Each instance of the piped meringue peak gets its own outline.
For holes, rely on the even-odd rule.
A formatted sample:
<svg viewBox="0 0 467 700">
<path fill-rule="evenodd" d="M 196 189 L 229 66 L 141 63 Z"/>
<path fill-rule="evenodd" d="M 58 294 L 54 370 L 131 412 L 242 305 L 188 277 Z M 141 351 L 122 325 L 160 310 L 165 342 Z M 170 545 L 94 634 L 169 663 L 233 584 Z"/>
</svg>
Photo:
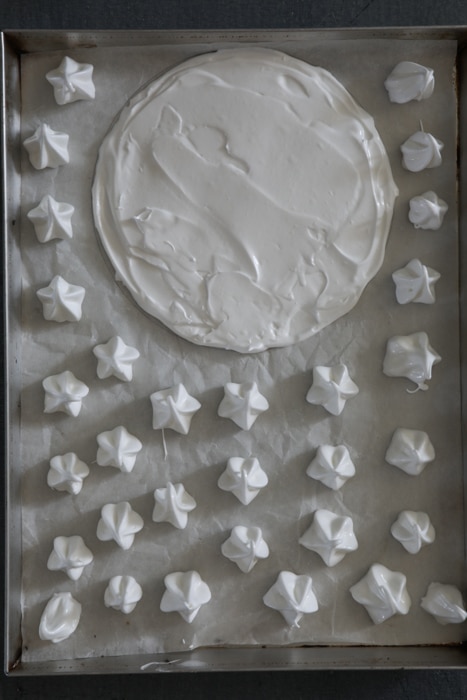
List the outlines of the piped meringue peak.
<svg viewBox="0 0 467 700">
<path fill-rule="evenodd" d="M 75 322 L 80 320 L 82 316 L 82 305 L 85 295 L 85 289 L 80 286 L 71 284 L 59 275 L 53 278 L 48 286 L 37 291 L 37 296 L 41 302 L 43 307 L 43 315 L 45 320 L 51 320 L 59 323 L 66 322 Z"/>
<path fill-rule="evenodd" d="M 350 377 L 347 367 L 343 364 L 339 364 L 334 366 L 317 366 L 313 368 L 313 382 L 306 396 L 306 401 L 311 404 L 322 405 L 327 411 L 333 415 L 340 415 L 344 409 L 347 400 L 353 398 L 359 393 L 359 389 Z"/>
<path fill-rule="evenodd" d="M 97 463 L 101 466 L 112 466 L 118 468 L 121 472 L 130 473 L 134 467 L 138 453 L 142 450 L 142 444 L 138 438 L 131 434 L 122 426 L 118 426 L 112 430 L 101 433 L 97 436 L 98 447 L 97 454 Z"/>
<path fill-rule="evenodd" d="M 81 614 L 82 607 L 80 603 L 74 599 L 69 591 L 61 593 L 55 593 L 48 602 L 42 614 L 39 627 L 39 635 L 42 640 L 55 643 L 59 643 L 71 636 L 78 626 Z"/>
<path fill-rule="evenodd" d="M 73 417 L 77 417 L 81 411 L 83 398 L 88 395 L 89 389 L 84 383 L 77 379 L 71 371 L 66 371 L 57 375 L 52 375 L 43 380 L 42 384 L 45 392 L 44 411 L 46 413 L 63 412 Z"/>
<path fill-rule="evenodd" d="M 434 137 L 433 135 L 423 131 L 418 131 L 411 136 L 401 145 L 402 159 L 402 164 L 405 169 L 414 172 L 419 172 L 425 169 L 435 168 L 440 166 L 442 162 L 441 152 L 444 146 L 443 142 Z"/>
<path fill-rule="evenodd" d="M 328 567 L 332 567 L 341 562 L 347 553 L 354 551 L 358 548 L 358 544 L 354 531 L 352 518 L 347 516 L 340 516 L 326 509 L 320 509 L 315 512 L 312 524 L 300 538 L 299 543 L 306 548 L 320 555 L 320 556 Z"/>
<path fill-rule="evenodd" d="M 197 505 L 195 500 L 185 489 L 182 483 L 173 484 L 169 482 L 166 487 L 154 490 L 155 505 L 152 517 L 153 521 L 158 523 L 163 522 L 168 522 L 175 527 L 179 529 L 186 528 L 188 520 L 188 513 L 194 510 Z"/>
<path fill-rule="evenodd" d="M 411 607 L 411 599 L 406 588 L 406 577 L 402 573 L 393 571 L 378 563 L 374 563 L 364 577 L 350 588 L 350 592 L 354 600 L 364 606 L 373 622 L 378 625 L 396 614 L 406 615 Z"/>
<path fill-rule="evenodd" d="M 66 164 L 70 161 L 68 150 L 69 135 L 61 132 L 55 131 L 45 123 L 41 123 L 33 135 L 24 140 L 23 145 L 28 153 L 31 164 L 35 169 L 40 170 L 47 168 L 56 168 L 62 165 Z"/>
<path fill-rule="evenodd" d="M 397 428 L 393 435 L 385 456 L 385 460 L 390 464 L 397 467 L 408 474 L 414 476 L 418 475 L 423 471 L 427 464 L 435 459 L 435 450 L 426 432 L 418 430 L 413 430 L 405 428 Z"/>
<path fill-rule="evenodd" d="M 143 519 L 133 510 L 128 502 L 121 502 L 116 504 L 108 504 L 104 505 L 101 511 L 101 518 L 98 523 L 97 530 L 97 536 L 99 540 L 104 541 L 114 540 L 122 549 L 126 550 L 130 548 L 134 541 L 135 534 L 139 532 L 143 527 Z"/>
<path fill-rule="evenodd" d="M 164 429 L 168 428 L 184 435 L 188 434 L 194 414 L 200 409 L 201 405 L 199 401 L 188 393 L 184 385 L 180 383 L 170 388 L 158 391 L 150 395 L 153 412 L 153 429 Z"/>
<path fill-rule="evenodd" d="M 61 63 L 56 69 L 49 71 L 46 75 L 46 79 L 52 86 L 54 90 L 54 96 L 57 104 L 62 105 L 80 100 L 93 100 L 95 96 L 95 87 L 92 79 L 93 67 L 91 64 L 79 63 L 69 57 L 64 57 Z"/>
<path fill-rule="evenodd" d="M 73 236 L 73 230 L 71 221 L 74 211 L 74 207 L 70 204 L 56 201 L 52 196 L 48 195 L 43 197 L 38 206 L 32 209 L 27 213 L 27 217 L 33 224 L 37 238 L 41 243 L 45 243 L 55 239 L 66 239 L 71 240 Z"/>
<path fill-rule="evenodd" d="M 208 585 L 202 579 L 200 575 L 197 571 L 190 571 L 184 572 L 178 571 L 167 575 L 164 580 L 166 589 L 161 600 L 160 606 L 161 612 L 178 612 L 187 623 L 192 623 L 199 612 L 200 608 L 211 600 L 211 592 Z"/>
<path fill-rule="evenodd" d="M 83 485 L 83 481 L 89 474 L 89 467 L 77 457 L 76 453 L 65 453 L 67 454 L 54 456 L 50 461 L 50 468 L 47 477 L 48 486 L 52 489 L 59 491 L 66 491 L 72 495 L 76 495 L 80 493 Z"/>
<path fill-rule="evenodd" d="M 263 597 L 263 601 L 266 606 L 271 608 L 280 612 L 289 626 L 298 628 L 303 615 L 318 611 L 318 602 L 312 588 L 312 578 L 307 575 L 298 575 L 289 571 L 281 571 L 276 581 Z"/>
<path fill-rule="evenodd" d="M 104 603 L 106 607 L 112 608 L 125 614 L 129 614 L 135 609 L 136 605 L 142 598 L 142 589 L 134 577 L 127 575 L 118 575 L 111 578 L 105 591 L 104 596 Z"/>
<path fill-rule="evenodd" d="M 409 211 L 408 215 L 409 221 L 413 224 L 416 229 L 431 230 L 438 230 L 443 223 L 444 217 L 448 210 L 448 206 L 446 202 L 437 196 L 436 192 L 428 191 L 420 195 L 411 198 L 409 202 Z"/>
<path fill-rule="evenodd" d="M 95 346 L 93 349 L 93 353 L 98 360 L 97 369 L 97 374 L 100 379 L 105 379 L 114 376 L 122 381 L 130 382 L 133 377 L 133 363 L 141 356 L 137 349 L 125 344 L 120 336 L 113 336 L 107 343 Z"/>
<path fill-rule="evenodd" d="M 434 617 L 437 622 L 442 625 L 451 624 L 459 624 L 463 622 L 467 619 L 467 614 L 461 592 L 455 586 L 447 584 L 443 584 L 435 582 L 430 584 L 427 591 L 420 604 L 423 609 Z"/>
<path fill-rule="evenodd" d="M 218 481 L 218 485 L 221 490 L 228 491 L 235 495 L 243 505 L 248 505 L 268 483 L 268 479 L 267 475 L 261 467 L 257 458 L 252 457 L 248 458 L 233 457 L 228 460 L 226 469 L 221 475 Z"/>
<path fill-rule="evenodd" d="M 434 286 L 440 277 L 440 273 L 435 270 L 424 265 L 417 259 L 412 259 L 406 266 L 395 271 L 392 276 L 395 286 L 396 299 L 399 304 L 406 304 L 412 302 L 416 303 L 431 304 L 435 303 L 436 298 Z"/>
<path fill-rule="evenodd" d="M 222 545 L 221 550 L 223 555 L 238 566 L 243 573 L 249 573 L 260 559 L 266 559 L 269 555 L 269 548 L 263 537 L 261 528 L 252 526 L 248 527 L 239 525 L 234 527 L 231 532 L 230 536 Z"/>
<path fill-rule="evenodd" d="M 228 418 L 243 430 L 249 430 L 253 425 L 260 414 L 264 412 L 269 408 L 269 404 L 266 398 L 260 393 L 256 382 L 250 382 L 238 383 L 228 382 L 224 388 L 224 396 L 218 408 L 218 416 Z"/>
<path fill-rule="evenodd" d="M 415 383 L 420 390 L 428 390 L 426 381 L 432 378 L 432 367 L 442 359 L 430 345 L 428 335 L 424 332 L 417 332 L 406 336 L 394 336 L 388 340 L 385 357 L 383 363 L 383 373 L 390 377 L 404 377 Z"/>
<path fill-rule="evenodd" d="M 406 510 L 400 513 L 397 519 L 391 526 L 391 534 L 409 553 L 414 554 L 418 553 L 423 546 L 433 543 L 435 539 L 435 530 L 428 515 L 424 512 L 418 512 Z"/>
<path fill-rule="evenodd" d="M 93 561 L 93 555 L 86 545 L 82 537 L 77 535 L 69 537 L 59 536 L 54 539 L 53 550 L 50 555 L 47 564 L 47 568 L 52 571 L 62 570 L 67 574 L 69 578 L 75 581 L 80 578 L 85 567 Z"/>
<path fill-rule="evenodd" d="M 343 445 L 331 446 L 333 445 L 320 445 L 314 458 L 308 467 L 306 473 L 308 476 L 319 481 L 332 490 L 337 490 L 341 488 L 347 480 L 355 475 L 355 467 L 351 458 L 347 447 Z"/>
<path fill-rule="evenodd" d="M 435 83 L 434 71 L 432 69 L 411 61 L 402 61 L 396 65 L 383 84 L 388 92 L 390 101 L 394 103 L 403 104 L 413 100 L 420 101 L 429 98 L 432 94 L 434 89 Z"/>
</svg>

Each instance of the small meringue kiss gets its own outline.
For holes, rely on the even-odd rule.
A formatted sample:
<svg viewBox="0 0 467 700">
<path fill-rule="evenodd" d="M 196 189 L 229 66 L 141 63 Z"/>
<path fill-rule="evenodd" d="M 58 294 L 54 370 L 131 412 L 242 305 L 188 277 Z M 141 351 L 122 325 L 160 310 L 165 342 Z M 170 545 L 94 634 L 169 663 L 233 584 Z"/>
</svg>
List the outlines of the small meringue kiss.
<svg viewBox="0 0 467 700">
<path fill-rule="evenodd" d="M 358 582 L 350 588 L 350 592 L 355 601 L 364 606 L 373 622 L 378 625 L 396 614 L 406 615 L 411 607 L 411 600 L 406 588 L 406 577 L 402 573 L 393 571 L 378 563 L 374 563 L 370 568 L 366 575 Z"/>
<path fill-rule="evenodd" d="M 269 548 L 262 535 L 262 529 L 255 527 L 235 526 L 232 530 L 230 536 L 222 545 L 221 550 L 223 555 L 238 566 L 243 573 L 249 573 L 260 559 L 266 559 L 269 555 Z"/>
<path fill-rule="evenodd" d="M 298 575 L 289 571 L 281 571 L 276 581 L 263 597 L 263 601 L 265 605 L 280 612 L 289 626 L 298 628 L 303 615 L 318 611 L 318 602 L 312 588 L 312 577 L 305 575 Z"/>
<path fill-rule="evenodd" d="M 71 636 L 78 626 L 82 608 L 81 604 L 72 597 L 71 593 L 67 592 L 55 593 L 48 602 L 41 616 L 39 628 L 39 635 L 42 640 L 55 643 L 59 643 Z"/>
<path fill-rule="evenodd" d="M 95 87 L 92 79 L 93 67 L 91 64 L 79 63 L 69 57 L 64 57 L 61 63 L 56 69 L 49 71 L 46 75 L 46 79 L 53 86 L 55 100 L 58 105 L 62 105 L 74 102 L 80 100 L 93 100 L 95 96 Z"/>
<path fill-rule="evenodd" d="M 343 363 L 338 365 L 329 367 L 325 366 L 317 366 L 313 368 L 313 383 L 306 396 L 306 401 L 311 404 L 321 405 L 330 413 L 336 416 L 341 414 L 345 406 L 347 400 L 353 398 L 359 393 L 359 389 L 350 377 L 347 367 Z"/>
<path fill-rule="evenodd" d="M 394 103 L 403 104 L 413 100 L 420 101 L 428 98 L 432 95 L 435 84 L 434 71 L 431 69 L 417 63 L 409 61 L 402 61 L 396 65 L 383 84 L 388 92 L 390 101 Z"/>
<path fill-rule="evenodd" d="M 413 197 L 409 202 L 409 211 L 408 215 L 409 221 L 413 224 L 416 229 L 431 230 L 437 230 L 441 227 L 445 215 L 448 210 L 448 206 L 446 202 L 437 196 L 436 192 L 428 191 L 420 195 Z"/>
<path fill-rule="evenodd" d="M 93 561 L 93 555 L 80 536 L 73 536 L 69 537 L 59 536 L 54 539 L 53 550 L 50 555 L 47 564 L 47 568 L 52 571 L 62 570 L 67 574 L 69 578 L 75 581 L 80 578 L 85 567 Z"/>
<path fill-rule="evenodd" d="M 424 265 L 417 259 L 413 259 L 403 268 L 397 270 L 391 275 L 395 285 L 395 290 L 397 302 L 402 305 L 412 302 L 417 303 L 432 304 L 436 301 L 434 286 L 440 277 L 440 273 L 435 270 Z"/>
<path fill-rule="evenodd" d="M 192 623 L 199 612 L 200 608 L 211 600 L 211 592 L 208 585 L 204 582 L 197 571 L 192 571 L 184 572 L 178 571 L 167 575 L 164 580 L 166 589 L 161 600 L 160 606 L 161 612 L 178 612 L 187 623 Z"/>
<path fill-rule="evenodd" d="M 188 513 L 194 510 L 197 504 L 195 500 L 185 489 L 182 483 L 173 484 L 169 482 L 166 487 L 154 490 L 155 506 L 153 512 L 152 518 L 154 522 L 168 522 L 175 527 L 179 529 L 186 528 L 188 520 Z"/>
<path fill-rule="evenodd" d="M 459 624 L 463 622 L 467 619 L 467 612 L 464 605 L 461 592 L 454 585 L 435 583 L 430 584 L 426 593 L 421 602 L 421 608 L 433 616 L 438 623 L 442 625 L 451 624 Z"/>
<path fill-rule="evenodd" d="M 228 491 L 237 497 L 243 505 L 248 505 L 268 483 L 268 479 L 267 475 L 261 467 L 259 461 L 255 458 L 247 458 L 233 457 L 228 460 L 226 469 L 221 475 L 218 481 L 218 485 L 221 490 Z"/>
<path fill-rule="evenodd" d="M 136 605 L 142 598 L 142 588 L 132 576 L 124 575 L 126 576 L 119 575 L 111 578 L 104 594 L 104 603 L 106 607 L 112 608 L 125 614 L 129 614 L 135 609 Z"/>
<path fill-rule="evenodd" d="M 46 124 L 42 122 L 33 134 L 22 143 L 28 153 L 31 164 L 35 169 L 40 170 L 47 168 L 56 168 L 69 162 L 68 144 L 69 138 L 68 134 L 55 131 Z"/>
<path fill-rule="evenodd" d="M 256 382 L 235 383 L 229 381 L 224 388 L 224 396 L 218 408 L 218 416 L 228 418 L 243 430 L 249 430 L 253 425 L 260 414 L 264 412 L 269 408 L 269 404 L 267 400 L 259 391 Z"/>
<path fill-rule="evenodd" d="M 93 348 L 93 353 L 98 360 L 97 369 L 97 374 L 100 379 L 105 379 L 114 376 L 122 381 L 130 382 L 133 377 L 133 362 L 141 356 L 137 349 L 125 344 L 123 340 L 118 336 L 114 336 L 105 344 L 98 345 Z"/>
<path fill-rule="evenodd" d="M 97 530 L 97 536 L 99 540 L 104 541 L 114 540 L 122 549 L 127 550 L 132 546 L 136 534 L 142 529 L 144 524 L 141 516 L 133 510 L 128 502 L 122 502 L 115 504 L 108 504 L 104 505 L 101 511 L 101 518 L 98 523 Z"/>
<path fill-rule="evenodd" d="M 432 378 L 432 367 L 442 359 L 430 345 L 428 335 L 424 332 L 417 332 L 407 336 L 394 336 L 388 340 L 385 357 L 383 363 L 383 373 L 390 377 L 404 377 L 415 383 L 420 390 L 428 390 L 426 381 Z"/>
<path fill-rule="evenodd" d="M 178 384 L 173 387 L 155 392 L 150 396 L 153 412 L 153 429 L 171 429 L 179 433 L 184 435 L 188 434 L 194 414 L 200 409 L 201 405 L 199 401 L 188 393 L 183 384 Z"/>
<path fill-rule="evenodd" d="M 441 165 L 442 161 L 441 152 L 444 146 L 443 142 L 437 139 L 432 135 L 423 131 L 419 131 L 415 133 L 401 145 L 402 159 L 402 164 L 405 169 L 414 172 L 419 172 L 423 170 L 437 167 Z"/>
<path fill-rule="evenodd" d="M 435 539 L 435 531 L 428 515 L 424 512 L 418 512 L 405 510 L 400 513 L 397 519 L 391 527 L 391 534 L 409 553 L 414 554 L 418 553 L 423 546 L 433 543 Z"/>
<path fill-rule="evenodd" d="M 310 477 L 319 481 L 332 490 L 337 490 L 341 488 L 347 480 L 355 475 L 355 467 L 346 446 L 342 445 L 333 446 L 329 445 L 322 445 L 318 447 L 315 457 L 307 468 L 306 474 Z"/>
<path fill-rule="evenodd" d="M 435 451 L 427 433 L 423 431 L 403 428 L 399 428 L 395 430 L 385 456 L 385 460 L 390 464 L 397 467 L 406 473 L 413 476 L 417 476 L 423 471 L 427 464 L 435 459 Z"/>
<path fill-rule="evenodd" d="M 88 395 L 89 389 L 84 383 L 77 379 L 71 371 L 64 371 L 63 373 L 50 376 L 43 380 L 42 384 L 45 392 L 44 409 L 45 413 L 63 412 L 73 417 L 77 417 L 81 411 L 83 398 Z"/>
<path fill-rule="evenodd" d="M 340 516 L 326 509 L 320 509 L 315 512 L 312 524 L 300 538 L 299 543 L 306 548 L 320 555 L 324 562 L 329 567 L 333 567 L 343 560 L 347 553 L 354 551 L 358 548 L 358 543 L 353 530 L 353 522 L 351 517 L 344 516 Z"/>
<path fill-rule="evenodd" d="M 48 286 L 37 291 L 37 297 L 41 301 L 43 308 L 43 315 L 45 320 L 59 322 L 76 322 L 80 320 L 82 315 L 82 305 L 85 295 L 85 289 L 80 286 L 71 284 L 59 275 L 53 278 Z"/>
<path fill-rule="evenodd" d="M 46 195 L 42 199 L 38 206 L 32 209 L 27 213 L 27 217 L 33 224 L 37 238 L 42 244 L 54 239 L 72 239 L 73 235 L 73 230 L 71 220 L 74 211 L 74 207 L 68 203 L 58 202 L 50 195 Z"/>
<path fill-rule="evenodd" d="M 65 453 L 67 454 L 54 456 L 50 461 L 50 468 L 47 477 L 47 483 L 50 488 L 59 491 L 66 491 L 72 495 L 76 495 L 80 493 L 83 485 L 83 481 L 89 474 L 89 467 L 77 457 L 76 453 Z"/>
<path fill-rule="evenodd" d="M 122 426 L 115 427 L 115 429 L 101 433 L 97 437 L 98 446 L 97 457 L 97 463 L 101 466 L 112 466 L 117 468 L 124 473 L 130 473 L 134 467 L 138 453 L 142 450 L 142 444 L 139 439 L 132 435 Z"/>
</svg>

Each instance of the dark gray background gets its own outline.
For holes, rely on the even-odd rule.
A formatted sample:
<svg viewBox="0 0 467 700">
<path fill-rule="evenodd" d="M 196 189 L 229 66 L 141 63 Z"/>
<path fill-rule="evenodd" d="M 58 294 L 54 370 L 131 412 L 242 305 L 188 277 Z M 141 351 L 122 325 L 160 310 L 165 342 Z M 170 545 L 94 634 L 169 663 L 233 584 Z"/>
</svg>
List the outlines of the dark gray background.
<svg viewBox="0 0 467 700">
<path fill-rule="evenodd" d="M 394 26 L 467 25 L 467 0 L 405 0 L 284 0 L 110 0 L 103 2 L 96 0 L 0 0 L 0 29 L 197 29 L 365 27 Z M 0 697 L 6 700 L 15 698 L 64 700 L 89 698 L 95 700 L 147 699 L 174 700 L 182 698 L 235 700 L 239 698 L 264 700 L 301 699 L 392 700 L 419 698 L 449 700 L 467 700 L 467 672 L 445 671 L 401 671 L 337 671 L 236 673 L 232 674 L 204 673 L 185 675 L 104 676 L 46 678 L 0 678 Z"/>
</svg>

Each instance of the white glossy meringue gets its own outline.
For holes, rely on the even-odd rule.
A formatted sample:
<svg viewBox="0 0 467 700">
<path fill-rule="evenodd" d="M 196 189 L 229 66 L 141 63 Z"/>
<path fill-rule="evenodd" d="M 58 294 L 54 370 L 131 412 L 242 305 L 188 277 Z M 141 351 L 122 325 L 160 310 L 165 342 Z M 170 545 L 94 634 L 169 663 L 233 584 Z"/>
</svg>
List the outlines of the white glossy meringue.
<svg viewBox="0 0 467 700">
<path fill-rule="evenodd" d="M 57 455 L 50 460 L 50 468 L 47 477 L 48 486 L 53 489 L 59 491 L 66 491 L 74 496 L 81 492 L 83 481 L 89 474 L 89 467 L 77 457 L 76 453 L 67 453 L 63 455 Z"/>
<path fill-rule="evenodd" d="M 230 419 L 243 430 L 248 430 L 252 427 L 258 416 L 269 408 L 269 404 L 266 398 L 260 393 L 256 382 L 250 382 L 238 383 L 228 382 L 224 388 L 224 396 L 218 408 L 218 416 Z"/>
<path fill-rule="evenodd" d="M 358 544 L 354 531 L 352 518 L 347 516 L 340 516 L 326 509 L 320 509 L 315 512 L 312 524 L 300 538 L 298 542 L 306 548 L 319 554 L 328 567 L 332 567 L 341 562 L 347 553 L 354 551 L 358 548 Z"/>
<path fill-rule="evenodd" d="M 54 239 L 66 239 L 71 240 L 73 236 L 73 230 L 71 221 L 74 211 L 74 207 L 67 203 L 57 201 L 49 195 L 43 197 L 38 206 L 32 209 L 27 213 L 27 217 L 33 225 L 39 242 L 44 243 Z"/>
<path fill-rule="evenodd" d="M 304 614 L 312 613 L 318 610 L 318 602 L 312 588 L 312 577 L 305 575 L 298 575 L 289 571 L 281 571 L 276 581 L 263 597 L 263 601 L 265 605 L 280 612 L 289 626 L 297 628 Z"/>
<path fill-rule="evenodd" d="M 60 323 L 68 321 L 73 322 L 80 321 L 82 314 L 82 305 L 85 295 L 85 289 L 81 286 L 70 284 L 62 276 L 58 275 L 53 278 L 48 286 L 37 291 L 37 296 L 42 303 L 44 319 L 54 321 Z"/>
<path fill-rule="evenodd" d="M 211 599 L 211 592 L 208 585 L 202 579 L 197 571 L 190 571 L 184 572 L 178 571 L 167 575 L 164 580 L 166 589 L 161 600 L 160 606 L 161 612 L 178 612 L 185 621 L 189 623 L 193 622 L 199 611 L 202 605 L 208 603 Z"/>
<path fill-rule="evenodd" d="M 409 553 L 414 554 L 418 553 L 423 546 L 433 543 L 435 539 L 435 530 L 428 515 L 424 512 L 418 512 L 406 510 L 399 513 L 397 520 L 391 525 L 391 534 Z"/>
<path fill-rule="evenodd" d="M 406 266 L 397 270 L 392 274 L 392 278 L 395 284 L 396 299 L 399 304 L 406 304 L 412 302 L 417 303 L 432 304 L 436 301 L 434 286 L 440 277 L 440 273 L 435 270 L 424 265 L 417 259 L 412 259 Z"/>
<path fill-rule="evenodd" d="M 79 63 L 69 57 L 64 57 L 60 64 L 56 69 L 49 71 L 46 75 L 46 79 L 52 86 L 54 90 L 54 96 L 57 104 L 62 105 L 80 100 L 92 100 L 95 96 L 95 87 L 92 79 L 93 67 L 91 64 Z"/>
<path fill-rule="evenodd" d="M 77 379 L 71 371 L 65 371 L 57 375 L 52 375 L 43 380 L 42 385 L 45 392 L 44 409 L 44 413 L 63 412 L 73 417 L 79 416 L 82 406 L 82 400 L 89 394 L 89 389 L 84 383 Z"/>
<path fill-rule="evenodd" d="M 129 614 L 135 609 L 136 605 L 142 598 L 142 589 L 134 577 L 127 575 L 118 575 L 111 578 L 105 591 L 104 596 L 104 603 L 106 607 L 110 607 L 125 614 Z"/>
<path fill-rule="evenodd" d="M 80 578 L 85 567 L 93 561 L 93 554 L 86 545 L 81 536 L 76 535 L 71 537 L 59 536 L 54 538 L 53 549 L 47 562 L 47 568 L 52 571 L 63 571 L 67 574 L 69 578 L 75 581 Z"/>
<path fill-rule="evenodd" d="M 221 475 L 218 481 L 219 488 L 225 491 L 229 491 L 238 498 L 242 504 L 247 505 L 258 495 L 259 491 L 268 484 L 268 479 L 267 475 L 261 467 L 258 459 L 252 457 L 248 458 L 232 457 L 228 461 L 225 471 Z"/>
<path fill-rule="evenodd" d="M 397 467 L 408 474 L 413 476 L 418 475 L 423 471 L 427 464 L 435 459 L 435 451 L 427 433 L 423 431 L 404 428 L 399 428 L 395 430 L 385 456 L 386 461 L 390 464 Z"/>
<path fill-rule="evenodd" d="M 413 224 L 416 229 L 431 230 L 438 230 L 442 224 L 446 213 L 448 209 L 448 205 L 445 201 L 438 197 L 436 193 L 432 191 L 428 191 L 420 195 L 413 197 L 409 202 L 409 211 L 408 215 L 409 221 Z"/>
<path fill-rule="evenodd" d="M 261 528 L 252 526 L 248 527 L 239 525 L 233 528 L 229 537 L 222 545 L 221 550 L 223 555 L 238 566 L 243 573 L 249 573 L 260 559 L 266 559 L 269 555 L 269 548 L 263 537 Z"/>
<path fill-rule="evenodd" d="M 415 383 L 420 390 L 428 390 L 426 381 L 432 378 L 432 367 L 442 359 L 430 345 L 428 335 L 424 332 L 417 332 L 406 336 L 394 336 L 388 340 L 383 366 L 383 373 L 390 377 L 404 377 Z"/>
<path fill-rule="evenodd" d="M 120 380 L 128 382 L 132 380 L 133 376 L 133 362 L 141 356 L 137 349 L 125 344 L 121 337 L 115 335 L 107 343 L 95 346 L 93 349 L 93 353 L 98 360 L 97 369 L 97 374 L 100 379 L 105 379 L 114 376 Z"/>
<path fill-rule="evenodd" d="M 101 518 L 98 523 L 97 530 L 97 536 L 99 540 L 104 541 L 114 540 L 122 549 L 126 550 L 130 548 L 134 541 L 135 534 L 139 532 L 143 527 L 144 523 L 140 515 L 133 510 L 128 502 L 113 503 L 104 505 L 101 511 Z"/>
<path fill-rule="evenodd" d="M 182 483 L 173 484 L 169 482 L 166 487 L 154 490 L 155 506 L 153 512 L 152 518 L 154 522 L 168 522 L 178 529 L 182 529 L 186 528 L 188 520 L 188 513 L 194 510 L 197 504 L 195 500 L 185 489 Z"/>
<path fill-rule="evenodd" d="M 306 396 L 306 401 L 311 404 L 322 405 L 327 411 L 333 415 L 340 415 L 344 408 L 347 400 L 354 397 L 358 394 L 359 390 L 357 386 L 350 377 L 347 367 L 343 363 L 338 365 L 329 367 L 325 366 L 317 366 L 313 368 L 313 383 Z"/>
<path fill-rule="evenodd" d="M 461 593 L 458 588 L 452 585 L 437 583 L 430 584 L 426 593 L 421 602 L 421 607 L 427 612 L 432 615 L 438 623 L 442 625 L 451 624 L 459 624 L 463 622 L 467 619 L 467 613 Z"/>
<path fill-rule="evenodd" d="M 68 638 L 76 629 L 79 623 L 82 608 L 81 604 L 72 597 L 71 593 L 67 592 L 55 593 L 48 602 L 42 614 L 39 627 L 39 635 L 42 640 L 57 643 L 61 642 Z"/>
<path fill-rule="evenodd" d="M 348 479 L 355 475 L 355 467 L 351 458 L 347 447 L 343 445 L 331 446 L 333 445 L 320 445 L 314 458 L 308 467 L 306 472 L 308 476 L 319 481 L 332 490 L 337 490 L 343 486 Z"/>
<path fill-rule="evenodd" d="M 199 401 L 188 393 L 184 385 L 180 383 L 170 388 L 158 391 L 154 393 L 150 396 L 153 412 L 153 429 L 164 429 L 168 428 L 185 435 L 189 432 L 193 415 L 200 409 L 201 405 Z"/>
<path fill-rule="evenodd" d="M 403 104 L 413 100 L 420 101 L 428 98 L 432 95 L 435 84 L 434 72 L 432 69 L 411 61 L 402 61 L 396 65 L 385 81 L 384 86 L 388 92 L 390 101 L 394 103 Z"/>
<path fill-rule="evenodd" d="M 123 426 L 119 426 L 111 430 L 100 433 L 97 437 L 97 441 L 99 446 L 97 452 L 97 463 L 101 466 L 112 466 L 117 468 L 124 473 L 130 473 L 134 467 L 138 453 L 142 450 L 142 444 L 138 438 L 131 434 Z"/>
<path fill-rule="evenodd" d="M 56 168 L 69 162 L 68 144 L 69 140 L 68 134 L 52 130 L 47 124 L 41 123 L 33 135 L 26 139 L 23 144 L 28 153 L 31 164 L 35 169 L 40 170 L 47 168 Z"/>
<path fill-rule="evenodd" d="M 405 169 L 414 172 L 419 172 L 425 169 L 439 167 L 442 162 L 441 152 L 444 146 L 443 142 L 435 138 L 433 135 L 423 131 L 419 131 L 415 133 L 401 145 L 402 159 L 402 164 Z"/>
<path fill-rule="evenodd" d="M 364 577 L 350 588 L 350 592 L 355 601 L 363 605 L 374 623 L 379 624 L 396 614 L 406 615 L 411 607 L 411 600 L 406 588 L 406 576 L 399 572 L 392 571 L 379 563 L 374 563 Z"/>
</svg>

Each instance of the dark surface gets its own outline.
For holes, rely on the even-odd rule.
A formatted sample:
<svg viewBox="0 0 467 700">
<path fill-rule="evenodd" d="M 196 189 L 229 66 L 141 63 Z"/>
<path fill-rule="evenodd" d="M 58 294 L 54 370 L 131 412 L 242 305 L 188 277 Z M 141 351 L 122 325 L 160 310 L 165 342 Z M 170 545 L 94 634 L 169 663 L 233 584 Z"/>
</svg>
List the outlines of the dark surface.
<svg viewBox="0 0 467 700">
<path fill-rule="evenodd" d="M 299 28 L 393 26 L 467 25 L 467 0 L 422 0 L 410 2 L 381 0 L 256 0 L 163 0 L 111 0 L 105 3 L 87 0 L 0 0 L 0 29 L 116 29 Z M 291 700 L 345 698 L 349 700 L 393 700 L 419 698 L 449 700 L 467 699 L 467 671 L 317 671 L 307 672 L 203 673 L 181 675 L 97 676 L 24 678 L 0 677 L 0 697 L 6 700 L 15 698 L 65 700 L 81 698 L 116 700 L 129 698 L 167 700 L 208 698 L 273 700 L 286 698 Z"/>
</svg>

